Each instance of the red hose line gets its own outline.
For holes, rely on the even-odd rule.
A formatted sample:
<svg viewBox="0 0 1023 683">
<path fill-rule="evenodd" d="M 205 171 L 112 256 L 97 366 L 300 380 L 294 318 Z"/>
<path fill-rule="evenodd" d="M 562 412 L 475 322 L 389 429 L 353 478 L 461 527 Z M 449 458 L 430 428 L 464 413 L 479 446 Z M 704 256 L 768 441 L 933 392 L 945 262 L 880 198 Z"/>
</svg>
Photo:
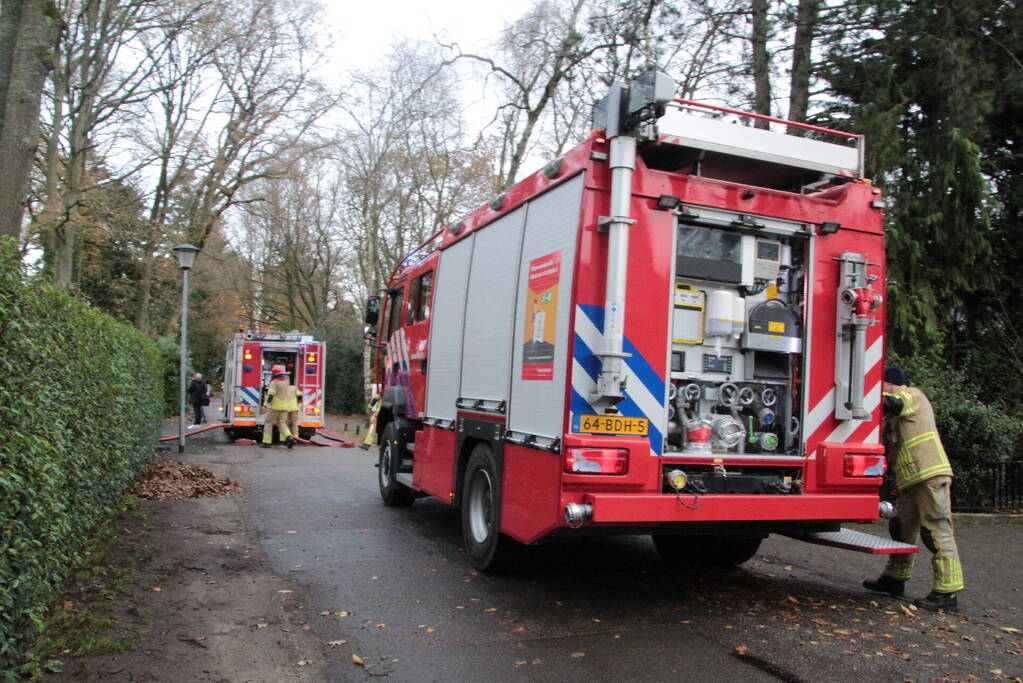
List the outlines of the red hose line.
<svg viewBox="0 0 1023 683">
<path fill-rule="evenodd" d="M 206 426 L 196 430 L 191 430 L 186 433 L 185 437 L 191 436 L 215 429 L 222 428 L 229 426 L 225 423 L 219 423 Z M 162 437 L 157 440 L 160 442 L 176 440 L 180 437 L 176 434 L 171 436 Z"/>
</svg>

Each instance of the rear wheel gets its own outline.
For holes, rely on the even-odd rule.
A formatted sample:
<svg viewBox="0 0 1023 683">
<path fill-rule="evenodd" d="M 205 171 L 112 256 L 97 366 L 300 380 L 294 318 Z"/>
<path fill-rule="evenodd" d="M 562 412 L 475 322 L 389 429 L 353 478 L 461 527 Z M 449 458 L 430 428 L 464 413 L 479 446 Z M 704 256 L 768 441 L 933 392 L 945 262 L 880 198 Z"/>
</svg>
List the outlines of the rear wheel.
<svg viewBox="0 0 1023 683">
<path fill-rule="evenodd" d="M 385 505 L 392 507 L 406 507 L 411 505 L 415 498 L 414 492 L 407 486 L 397 481 L 395 474 L 399 471 L 403 449 L 398 432 L 393 422 L 387 424 L 381 436 L 378 465 L 378 481 L 381 497 Z"/>
<path fill-rule="evenodd" d="M 312 427 L 299 427 L 298 432 L 298 436 L 302 439 L 307 441 L 312 439 L 316 432 L 316 429 Z"/>
<path fill-rule="evenodd" d="M 500 533 L 499 518 L 500 489 L 498 481 L 496 460 L 488 444 L 477 444 L 470 455 L 465 471 L 461 504 L 463 539 L 466 553 L 473 566 L 482 571 L 497 571 L 507 564 L 513 541 Z"/>
<path fill-rule="evenodd" d="M 720 567 L 742 564 L 752 558 L 758 551 L 762 538 L 739 538 L 715 536 L 655 535 L 652 539 L 656 549 L 665 561 L 672 564 L 687 564 Z"/>
</svg>

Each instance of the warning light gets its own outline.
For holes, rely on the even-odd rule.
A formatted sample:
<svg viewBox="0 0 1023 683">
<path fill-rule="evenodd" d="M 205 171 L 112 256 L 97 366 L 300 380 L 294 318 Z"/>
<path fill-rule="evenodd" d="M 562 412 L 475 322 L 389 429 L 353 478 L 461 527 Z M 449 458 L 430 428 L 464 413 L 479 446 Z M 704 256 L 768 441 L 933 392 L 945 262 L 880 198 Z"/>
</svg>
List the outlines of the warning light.
<svg viewBox="0 0 1023 683">
<path fill-rule="evenodd" d="M 315 363 L 317 359 L 317 354 L 313 353 L 308 353 L 307 356 L 306 362 L 309 363 Z"/>
<path fill-rule="evenodd" d="M 252 358 L 252 353 L 248 351 L 247 350 L 244 354 L 244 359 L 247 360 L 251 360 Z"/>
</svg>

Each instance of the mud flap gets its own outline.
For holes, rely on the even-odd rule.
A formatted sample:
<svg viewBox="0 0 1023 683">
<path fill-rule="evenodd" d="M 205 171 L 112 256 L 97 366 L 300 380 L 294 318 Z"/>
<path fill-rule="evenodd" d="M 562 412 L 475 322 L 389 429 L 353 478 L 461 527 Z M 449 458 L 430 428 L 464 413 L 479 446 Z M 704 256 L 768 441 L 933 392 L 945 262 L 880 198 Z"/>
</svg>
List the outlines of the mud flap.
<svg viewBox="0 0 1023 683">
<path fill-rule="evenodd" d="M 842 529 L 838 531 L 810 533 L 806 534 L 782 534 L 791 538 L 810 543 L 841 548 L 869 554 L 906 554 L 918 552 L 918 548 L 913 545 L 863 532 L 850 529 Z"/>
</svg>

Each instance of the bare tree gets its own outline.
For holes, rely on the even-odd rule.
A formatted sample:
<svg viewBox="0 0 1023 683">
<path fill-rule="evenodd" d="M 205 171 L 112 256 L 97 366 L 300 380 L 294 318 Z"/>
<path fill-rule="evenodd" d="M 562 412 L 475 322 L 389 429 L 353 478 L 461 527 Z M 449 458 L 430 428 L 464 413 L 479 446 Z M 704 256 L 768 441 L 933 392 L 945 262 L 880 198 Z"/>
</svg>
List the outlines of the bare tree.
<svg viewBox="0 0 1023 683">
<path fill-rule="evenodd" d="M 0 234 L 19 238 L 32 161 L 38 143 L 40 101 L 46 77 L 52 67 L 52 54 L 59 32 L 60 18 L 53 1 L 29 0 L 3 0 L 0 4 L 0 168 L 4 169 L 0 179 Z"/>
<path fill-rule="evenodd" d="M 349 97 L 343 105 L 346 127 L 337 147 L 336 162 L 345 187 L 344 204 L 339 226 L 346 241 L 352 245 L 348 294 L 357 301 L 384 283 L 398 259 L 447 222 L 483 202 L 493 184 L 487 163 L 466 141 L 453 73 L 441 68 L 441 57 L 421 44 L 400 43 L 379 69 L 354 73 L 345 89 Z"/>
<path fill-rule="evenodd" d="M 246 251 L 255 257 L 251 283 L 247 290 L 251 297 L 247 304 L 249 317 L 253 321 L 285 328 L 320 329 L 341 300 L 339 289 L 345 252 L 337 227 L 342 194 L 340 177 L 333 173 L 325 158 L 309 158 L 299 164 L 290 165 L 289 173 L 253 183 L 243 194 L 260 197 L 261 201 L 245 206 L 237 233 L 239 242 L 246 245 Z"/>
<path fill-rule="evenodd" d="M 772 101 L 770 71 L 771 67 L 768 46 L 770 38 L 771 20 L 769 14 L 770 0 L 752 0 L 751 7 L 751 30 L 750 41 L 752 53 L 752 71 L 754 86 L 753 112 L 770 116 Z M 758 119 L 754 123 L 754 127 L 766 129 L 769 124 L 766 120 Z"/>
<path fill-rule="evenodd" d="M 809 101 L 809 95 L 812 60 L 812 48 L 818 21 L 821 0 L 799 0 L 795 20 L 788 114 L 788 120 L 802 122 L 806 120 Z M 801 135 L 805 133 L 805 129 L 789 127 L 789 134 Z"/>
<path fill-rule="evenodd" d="M 104 129 L 115 128 L 133 114 L 133 108 L 153 93 L 150 77 L 173 36 L 187 25 L 196 5 L 190 5 L 181 13 L 176 0 L 59 0 L 59 5 L 68 27 L 59 48 L 52 98 L 53 123 L 47 186 L 55 193 L 46 198 L 51 204 L 47 213 L 55 222 L 46 228 L 53 233 L 47 243 L 55 250 L 56 281 L 66 287 L 72 284 L 77 242 L 77 219 L 83 194 L 88 190 L 87 171 L 89 164 L 108 155 L 112 138 L 107 139 L 107 150 L 102 150 Z M 165 41 L 144 46 L 140 41 L 142 34 L 164 28 Z M 61 173 L 59 189 L 54 173 Z"/>
</svg>

